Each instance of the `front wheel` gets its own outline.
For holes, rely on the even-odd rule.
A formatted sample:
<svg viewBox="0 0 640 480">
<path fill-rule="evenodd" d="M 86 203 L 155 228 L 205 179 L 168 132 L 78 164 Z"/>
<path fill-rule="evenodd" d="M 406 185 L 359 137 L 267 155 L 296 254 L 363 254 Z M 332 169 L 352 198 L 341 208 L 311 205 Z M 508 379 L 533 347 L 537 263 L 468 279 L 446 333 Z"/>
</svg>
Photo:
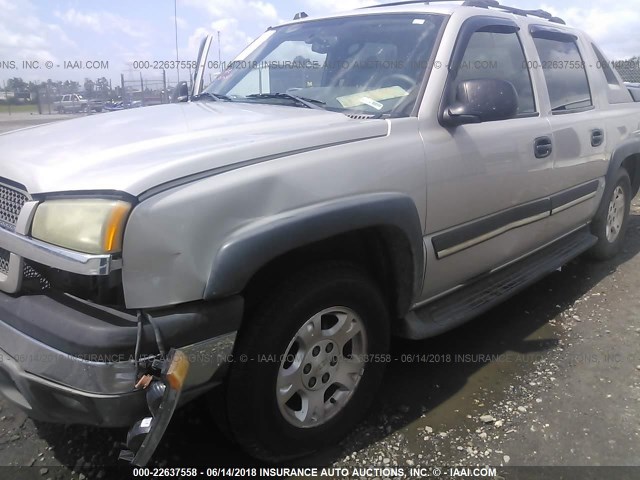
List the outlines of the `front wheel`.
<svg viewBox="0 0 640 480">
<path fill-rule="evenodd" d="M 631 184 L 629 175 L 625 169 L 621 168 L 613 179 L 611 188 L 606 189 L 602 203 L 592 223 L 591 231 L 599 240 L 589 252 L 592 257 L 599 260 L 604 260 L 612 258 L 621 250 L 628 221 L 631 199 Z"/>
<path fill-rule="evenodd" d="M 239 334 L 235 350 L 235 362 L 231 368 L 227 385 L 227 408 L 232 434 L 242 447 L 255 457 L 270 461 L 282 460 L 299 456 L 340 440 L 363 418 L 381 381 L 389 342 L 389 325 L 387 308 L 378 287 L 364 273 L 354 266 L 337 264 L 310 268 L 293 276 L 253 309 Z"/>
</svg>

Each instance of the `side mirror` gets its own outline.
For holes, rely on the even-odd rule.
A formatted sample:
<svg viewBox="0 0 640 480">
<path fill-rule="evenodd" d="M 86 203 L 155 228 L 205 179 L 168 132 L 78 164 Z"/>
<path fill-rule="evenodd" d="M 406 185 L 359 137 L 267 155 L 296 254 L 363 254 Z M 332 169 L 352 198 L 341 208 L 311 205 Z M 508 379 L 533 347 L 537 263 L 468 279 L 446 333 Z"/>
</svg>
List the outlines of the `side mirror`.
<svg viewBox="0 0 640 480">
<path fill-rule="evenodd" d="M 178 103 L 187 102 L 189 99 L 189 90 L 187 82 L 183 81 L 178 83 L 174 89 L 172 97 L 172 103 Z"/>
<path fill-rule="evenodd" d="M 497 79 L 476 79 L 461 82 L 457 88 L 455 103 L 445 109 L 443 116 L 444 123 L 448 126 L 456 126 L 469 123 L 478 123 L 490 121 L 502 120 L 514 117 L 517 113 L 518 107 L 518 96 L 514 86 L 509 82 Z"/>
</svg>

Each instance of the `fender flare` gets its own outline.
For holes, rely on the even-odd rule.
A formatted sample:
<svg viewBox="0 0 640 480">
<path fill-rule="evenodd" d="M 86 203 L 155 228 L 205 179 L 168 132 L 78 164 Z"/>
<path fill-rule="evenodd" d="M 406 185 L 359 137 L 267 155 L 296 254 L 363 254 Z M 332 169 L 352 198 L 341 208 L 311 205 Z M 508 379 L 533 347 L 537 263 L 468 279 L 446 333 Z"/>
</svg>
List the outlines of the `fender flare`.
<svg viewBox="0 0 640 480">
<path fill-rule="evenodd" d="M 239 229 L 230 236 L 216 254 L 204 294 L 205 300 L 240 293 L 255 273 L 270 261 L 292 250 L 341 234 L 370 227 L 392 227 L 400 230 L 407 239 L 414 267 L 410 275 L 411 299 L 417 298 L 422 288 L 424 269 L 424 257 L 422 224 L 413 199 L 407 195 L 395 193 L 375 193 L 360 195 L 309 206 L 279 214 L 273 217 L 261 218 Z"/>
<path fill-rule="evenodd" d="M 612 154 L 606 175 L 606 183 L 609 184 L 611 179 L 621 166 L 625 159 L 626 159 L 633 155 L 640 155 L 640 136 L 636 136 L 627 139 L 617 146 Z"/>
</svg>

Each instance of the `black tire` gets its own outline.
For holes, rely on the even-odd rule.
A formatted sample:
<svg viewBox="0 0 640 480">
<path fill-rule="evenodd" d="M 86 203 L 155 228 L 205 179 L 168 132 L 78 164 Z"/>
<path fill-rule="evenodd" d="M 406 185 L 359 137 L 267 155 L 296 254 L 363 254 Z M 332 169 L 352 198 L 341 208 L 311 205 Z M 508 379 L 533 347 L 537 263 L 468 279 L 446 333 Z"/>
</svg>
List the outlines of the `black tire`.
<svg viewBox="0 0 640 480">
<path fill-rule="evenodd" d="M 253 308 L 241 329 L 234 349 L 235 361 L 230 370 L 227 383 L 227 408 L 229 423 L 235 440 L 252 456 L 267 461 L 278 461 L 298 457 L 340 440 L 365 416 L 382 379 L 389 346 L 389 319 L 388 310 L 379 289 L 366 274 L 354 266 L 336 263 L 311 267 L 293 275 Z M 276 396 L 276 380 L 281 366 L 279 361 L 302 326 L 314 315 L 336 305 L 349 308 L 358 315 L 366 331 L 367 358 L 362 376 L 344 406 L 321 425 L 303 428 L 293 425 L 281 412 Z M 273 361 L 255 361 L 259 355 L 265 355 Z M 371 355 L 381 355 L 374 362 Z M 325 402 L 333 403 L 330 396 Z M 244 355 L 248 360 L 242 361 Z"/>
<path fill-rule="evenodd" d="M 620 252 L 628 223 L 631 200 L 631 184 L 628 172 L 624 168 L 620 168 L 611 183 L 606 189 L 600 206 L 591 224 L 591 232 L 598 238 L 598 242 L 592 248 L 589 252 L 589 256 L 597 260 L 605 260 L 613 258 Z M 621 190 L 624 196 L 623 203 L 623 216 L 621 227 L 615 236 L 608 238 L 607 233 L 609 227 L 608 222 L 609 210 L 615 195 L 619 195 Z"/>
</svg>

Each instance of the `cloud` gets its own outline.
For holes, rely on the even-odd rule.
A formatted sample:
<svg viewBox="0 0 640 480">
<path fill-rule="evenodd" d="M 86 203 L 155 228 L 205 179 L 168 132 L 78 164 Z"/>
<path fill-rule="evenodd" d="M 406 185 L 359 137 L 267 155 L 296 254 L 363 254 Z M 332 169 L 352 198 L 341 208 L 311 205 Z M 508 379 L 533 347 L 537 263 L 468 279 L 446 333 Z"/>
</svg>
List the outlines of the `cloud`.
<svg viewBox="0 0 640 480">
<path fill-rule="evenodd" d="M 17 62 L 38 60 L 43 61 L 50 60 L 55 62 L 60 61 L 65 50 L 77 48 L 77 46 L 58 25 L 45 22 L 41 19 L 40 13 L 29 0 L 0 0 L 0 10 L 4 14 L 0 16 L 0 58 L 8 61 L 12 60 Z M 27 80 L 36 79 L 42 75 L 36 70 L 21 70 L 17 71 L 9 70 L 4 72 L 7 78 L 14 76 L 20 76 Z"/>
<path fill-rule="evenodd" d="M 598 7 L 587 9 L 580 7 L 560 8 L 549 6 L 543 8 L 564 19 L 568 25 L 576 27 L 588 33 L 610 59 L 624 59 L 640 55 L 640 36 L 634 33 L 640 24 L 640 9 L 627 1 L 628 8 L 624 2 L 619 2 L 615 9 L 605 9 Z"/>
<path fill-rule="evenodd" d="M 86 14 L 75 10 L 72 8 L 63 13 L 59 12 L 55 12 L 55 16 L 61 19 L 66 23 L 78 27 L 89 28 L 98 32 L 104 32 L 101 21 L 98 14 Z"/>
<path fill-rule="evenodd" d="M 176 23 L 178 28 L 180 29 L 184 29 L 188 28 L 188 24 L 189 25 L 187 20 L 179 16 L 175 17 L 173 16 L 168 17 L 173 25 L 174 21 Z"/>
<path fill-rule="evenodd" d="M 208 16 L 208 21 L 193 29 L 188 38 L 186 47 L 181 48 L 180 58 L 191 58 L 195 59 L 200 41 L 206 34 L 214 34 L 214 42 L 208 58 L 217 60 L 217 31 L 221 32 L 220 39 L 221 43 L 220 48 L 223 60 L 229 61 L 233 58 L 253 40 L 270 26 L 274 26 L 285 21 L 281 18 L 274 4 L 263 0 L 183 0 L 180 5 L 203 12 Z M 183 55 L 182 50 L 187 50 L 187 55 Z"/>
<path fill-rule="evenodd" d="M 82 12 L 70 7 L 64 12 L 55 11 L 54 15 L 68 25 L 78 28 L 82 28 L 89 29 L 100 34 L 106 34 L 114 32 L 120 32 L 133 38 L 145 38 L 148 33 L 148 28 L 139 22 L 135 22 L 130 19 L 104 11 L 98 12 Z"/>
</svg>

